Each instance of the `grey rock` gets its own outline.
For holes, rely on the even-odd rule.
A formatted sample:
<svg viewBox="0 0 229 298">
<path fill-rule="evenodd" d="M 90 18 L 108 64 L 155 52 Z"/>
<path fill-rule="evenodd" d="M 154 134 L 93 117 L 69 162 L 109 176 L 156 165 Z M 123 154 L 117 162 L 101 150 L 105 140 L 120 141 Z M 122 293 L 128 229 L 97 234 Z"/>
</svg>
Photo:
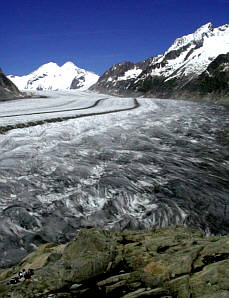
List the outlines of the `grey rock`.
<svg viewBox="0 0 229 298">
<path fill-rule="evenodd" d="M 18 98 L 23 97 L 23 95 L 18 89 L 3 73 L 1 69 L 0 70 L 0 101 L 5 100 L 15 99 Z"/>
<path fill-rule="evenodd" d="M 165 228 L 143 231 L 125 231 L 121 233 L 96 229 L 90 229 L 80 232 L 75 240 L 60 246 L 52 243 L 42 245 L 34 252 L 26 257 L 18 266 L 6 269 L 0 271 L 0 289 L 1 297 L 8 297 L 9 293 L 13 297 L 50 297 L 55 293 L 55 297 L 71 297 L 75 295 L 79 297 L 130 297 L 134 298 L 141 297 L 176 297 L 180 298 L 197 297 L 226 297 L 229 292 L 229 278 L 227 273 L 229 263 L 228 236 L 204 238 L 199 231 L 191 230 L 181 227 L 175 226 Z M 16 285 L 8 286 L 7 281 L 23 268 L 33 268 L 35 273 L 29 282 L 24 281 Z M 113 263 L 109 273 L 106 269 L 109 263 Z M 167 250 L 161 250 L 164 240 Z M 121 271 L 125 273 L 116 274 Z"/>
</svg>

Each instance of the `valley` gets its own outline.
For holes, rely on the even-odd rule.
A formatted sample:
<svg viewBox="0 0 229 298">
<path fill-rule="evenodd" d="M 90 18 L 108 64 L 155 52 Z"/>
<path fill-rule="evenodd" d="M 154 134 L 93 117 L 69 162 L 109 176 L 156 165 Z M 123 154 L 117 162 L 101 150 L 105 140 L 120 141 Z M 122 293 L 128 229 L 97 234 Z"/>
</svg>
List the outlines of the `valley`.
<svg viewBox="0 0 229 298">
<path fill-rule="evenodd" d="M 0 135 L 1 158 L 0 163 L 0 209 L 1 227 L 0 232 L 1 240 L 0 253 L 5 256 L 1 261 L 1 267 L 9 266 L 18 262 L 42 243 L 50 242 L 63 243 L 73 238 L 77 231 L 87 228 L 96 227 L 121 231 L 126 229 L 139 230 L 178 224 L 201 230 L 206 234 L 228 234 L 228 204 L 229 186 L 227 177 L 229 173 L 229 143 L 228 134 L 229 120 L 227 107 L 193 102 L 144 98 L 136 98 L 140 106 L 135 106 L 133 99 L 97 94 L 90 92 L 49 92 L 49 98 L 20 100 L 21 111 L 11 102 L 1 102 L 0 126 L 15 125 L 22 122 L 43 121 L 58 117 L 74 117 L 78 114 L 83 117 L 63 121 L 10 130 Z M 100 103 L 90 109 L 99 99 Z M 76 108 L 75 111 L 62 111 Z M 22 113 L 24 116 L 13 116 Z"/>
<path fill-rule="evenodd" d="M 229 298 L 229 292 L 229 50 L 229 0 L 209 1 L 76 1 L 1 1 L 0 126 L 0 298 L 68 297 L 97 298 L 139 298 L 146 297 L 169 298 Z"/>
</svg>

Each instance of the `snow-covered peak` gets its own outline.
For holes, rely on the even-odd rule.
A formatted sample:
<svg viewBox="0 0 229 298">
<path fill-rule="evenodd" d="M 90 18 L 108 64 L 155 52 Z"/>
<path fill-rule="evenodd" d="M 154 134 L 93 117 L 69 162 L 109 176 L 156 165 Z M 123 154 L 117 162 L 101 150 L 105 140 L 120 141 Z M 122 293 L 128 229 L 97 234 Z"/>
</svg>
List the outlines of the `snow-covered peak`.
<svg viewBox="0 0 229 298">
<path fill-rule="evenodd" d="M 99 76 L 91 72 L 85 70 L 78 67 L 72 62 L 68 61 L 61 66 L 57 65 L 56 63 L 52 62 L 47 63 L 41 66 L 36 70 L 29 74 L 21 77 L 12 75 L 8 76 L 15 84 L 19 89 L 40 90 L 64 90 L 72 88 L 72 81 L 76 82 L 79 78 L 81 83 L 74 84 L 75 88 L 82 90 L 88 88 L 98 80 Z"/>
<path fill-rule="evenodd" d="M 186 82 L 196 77 L 206 70 L 209 64 L 220 54 L 225 54 L 229 52 L 229 25 L 224 25 L 214 29 L 212 23 L 209 22 L 199 28 L 193 33 L 177 38 L 165 53 L 148 59 L 140 63 L 135 64 L 131 63 L 126 63 L 124 68 L 122 64 L 117 64 L 114 66 L 101 77 L 97 85 L 93 87 L 93 90 L 99 90 L 103 92 L 107 89 L 114 90 L 116 94 L 122 90 L 136 90 L 137 86 L 139 86 L 140 90 L 145 90 L 151 86 L 150 78 L 154 79 L 159 76 L 160 80 L 165 82 L 174 79 L 174 83 L 177 79 L 181 82 Z"/>
<path fill-rule="evenodd" d="M 213 31 L 213 24 L 210 22 L 207 23 L 198 28 L 194 33 L 194 35 L 199 34 L 206 33 L 212 31 Z"/>
<path fill-rule="evenodd" d="M 224 25 L 214 29 L 212 23 L 209 22 L 197 29 L 194 33 L 183 36 L 184 37 L 177 38 L 171 46 L 157 62 L 163 62 L 163 66 L 152 70 L 151 75 L 162 75 L 166 77 L 170 76 L 175 77 L 191 75 L 192 77 L 198 75 L 206 69 L 210 62 L 214 59 L 220 54 L 226 54 L 229 50 L 229 25 Z"/>
<path fill-rule="evenodd" d="M 212 23 L 210 23 L 210 22 L 206 24 L 197 29 L 194 33 L 183 36 L 176 39 L 172 45 L 166 52 L 167 53 L 173 50 L 179 50 L 180 48 L 185 46 L 190 43 L 190 42 L 195 43 L 199 41 L 202 41 L 205 35 L 206 36 L 213 35 L 213 31 L 214 31 Z"/>
<path fill-rule="evenodd" d="M 50 62 L 42 65 L 36 70 L 34 72 L 46 73 L 47 72 L 54 72 L 59 70 L 59 66 L 55 63 L 54 62 Z"/>
<path fill-rule="evenodd" d="M 62 70 L 70 70 L 81 69 L 77 67 L 73 62 L 69 61 L 65 63 L 60 67 Z"/>
</svg>

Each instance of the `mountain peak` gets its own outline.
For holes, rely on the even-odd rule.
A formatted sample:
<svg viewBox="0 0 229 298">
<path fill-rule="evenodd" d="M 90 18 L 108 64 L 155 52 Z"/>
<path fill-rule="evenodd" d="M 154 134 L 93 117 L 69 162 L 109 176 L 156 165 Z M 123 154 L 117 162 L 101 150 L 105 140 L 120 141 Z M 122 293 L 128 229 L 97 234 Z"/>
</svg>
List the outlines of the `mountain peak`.
<svg viewBox="0 0 229 298">
<path fill-rule="evenodd" d="M 195 42 L 195 43 L 203 40 L 204 36 L 209 36 L 215 34 L 213 33 L 214 29 L 213 26 L 211 22 L 205 24 L 200 27 L 193 33 L 177 38 L 171 46 L 166 52 L 166 53 L 171 51 L 172 50 L 176 50 L 180 48 L 185 46 L 191 42 Z"/>
<path fill-rule="evenodd" d="M 194 32 L 176 39 L 166 52 L 162 55 L 148 59 L 142 62 L 135 64 L 126 65 L 125 70 L 121 64 L 117 64 L 109 69 L 110 71 L 101 76 L 96 85 L 91 88 L 94 90 L 104 92 L 107 90 L 111 93 L 121 93 L 125 94 L 133 91 L 145 93 L 150 92 L 155 96 L 171 96 L 170 90 L 180 88 L 190 80 L 196 78 L 207 69 L 208 65 L 220 54 L 225 54 L 229 52 L 229 25 L 224 25 L 214 29 L 212 23 L 208 22 L 199 28 Z"/>
<path fill-rule="evenodd" d="M 208 36 L 214 34 L 213 32 L 214 30 L 213 26 L 211 22 L 208 23 L 198 28 L 194 33 L 195 34 L 190 34 L 193 35 L 195 41 L 196 40 L 202 40 L 204 36 Z"/>
<path fill-rule="evenodd" d="M 195 33 L 198 32 L 204 32 L 213 31 L 213 24 L 210 22 L 207 23 L 198 28 L 195 32 Z"/>
<path fill-rule="evenodd" d="M 16 85 L 19 89 L 40 90 L 61 90 L 76 89 L 85 90 L 98 81 L 99 76 L 89 71 L 80 68 L 70 61 L 68 61 L 61 66 L 61 67 L 53 62 L 46 63 L 41 66 L 36 70 L 29 74 L 25 76 L 20 77 L 16 76 L 8 76 Z M 71 84 L 74 80 L 74 85 Z"/>
<path fill-rule="evenodd" d="M 73 62 L 69 61 L 65 62 L 61 67 L 63 69 L 74 69 L 78 68 Z"/>
<path fill-rule="evenodd" d="M 49 63 L 46 63 L 40 66 L 36 71 L 37 73 L 37 71 L 41 72 L 45 72 L 54 71 L 54 72 L 58 70 L 59 68 L 59 67 L 56 63 L 52 62 L 47 62 Z"/>
</svg>

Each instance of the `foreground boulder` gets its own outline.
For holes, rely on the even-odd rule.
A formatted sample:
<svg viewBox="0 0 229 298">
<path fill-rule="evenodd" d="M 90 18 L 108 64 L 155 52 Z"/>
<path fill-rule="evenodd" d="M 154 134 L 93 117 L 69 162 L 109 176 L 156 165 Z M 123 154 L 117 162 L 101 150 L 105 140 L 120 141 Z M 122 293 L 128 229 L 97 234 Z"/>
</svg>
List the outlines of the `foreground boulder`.
<svg viewBox="0 0 229 298">
<path fill-rule="evenodd" d="M 96 229 L 80 231 L 74 240 L 64 245 L 48 244 L 42 245 L 34 252 L 26 257 L 18 266 L 0 271 L 0 297 L 122 297 L 185 297 L 212 297 L 229 297 L 229 277 L 228 273 L 229 263 L 229 237 L 213 237 L 205 238 L 200 232 L 180 227 L 170 227 L 145 231 L 125 231 L 121 233 Z M 14 285 L 7 285 L 8 280 L 23 268 L 27 270 L 30 268 L 34 269 L 35 273 L 30 280 L 24 281 Z"/>
</svg>

